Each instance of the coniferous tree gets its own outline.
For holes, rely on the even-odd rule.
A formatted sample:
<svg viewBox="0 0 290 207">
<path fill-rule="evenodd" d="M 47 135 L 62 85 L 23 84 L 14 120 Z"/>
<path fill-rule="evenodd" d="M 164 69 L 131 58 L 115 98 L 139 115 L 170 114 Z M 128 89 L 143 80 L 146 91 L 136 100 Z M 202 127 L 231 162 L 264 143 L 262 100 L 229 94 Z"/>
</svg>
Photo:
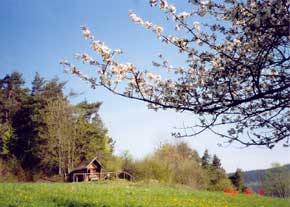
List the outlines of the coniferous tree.
<svg viewBox="0 0 290 207">
<path fill-rule="evenodd" d="M 0 116 L 1 132 L 0 143 L 1 143 L 0 147 L 1 157 L 6 159 L 10 156 L 12 156 L 11 147 L 12 143 L 15 141 L 16 137 L 14 136 L 13 121 L 14 116 L 21 107 L 26 100 L 28 96 L 28 89 L 24 87 L 24 81 L 21 74 L 17 72 L 13 72 L 12 74 L 7 75 L 2 79 L 0 79 Z"/>
<path fill-rule="evenodd" d="M 244 183 L 244 176 L 242 170 L 238 168 L 234 174 L 229 177 L 232 182 L 232 183 L 236 188 L 237 190 L 242 191 L 245 186 Z"/>
<path fill-rule="evenodd" d="M 211 157 L 210 156 L 207 149 L 204 151 L 204 153 L 201 159 L 202 167 L 205 168 L 209 167 Z"/>
<path fill-rule="evenodd" d="M 31 93 L 32 95 L 36 95 L 42 92 L 43 92 L 46 81 L 44 77 L 41 77 L 39 73 L 37 71 L 34 78 L 34 80 L 32 82 L 32 89 Z"/>
<path fill-rule="evenodd" d="M 34 109 L 32 103 L 32 97 L 29 97 L 27 102 L 24 103 L 14 116 L 12 125 L 14 132 L 14 137 L 13 141 L 10 146 L 12 154 L 20 161 L 21 166 L 26 172 L 26 179 L 29 181 L 33 180 L 33 175 L 35 170 L 37 170 L 39 162 L 39 159 L 37 155 L 38 145 L 36 138 L 35 130 L 37 126 L 35 124 L 33 119 Z"/>
<path fill-rule="evenodd" d="M 213 157 L 212 166 L 216 168 L 221 168 L 221 162 L 219 158 L 218 159 L 217 155 L 214 155 Z"/>
<path fill-rule="evenodd" d="M 101 105 L 102 104 L 98 102 L 94 103 L 89 103 L 85 100 L 76 106 L 76 111 L 78 118 L 77 125 L 78 125 L 77 129 L 80 134 L 79 134 L 81 142 L 80 146 L 83 147 L 79 149 L 80 151 L 80 161 L 92 159 L 93 157 L 97 156 L 99 160 L 105 163 L 111 158 L 111 154 L 113 150 L 114 145 L 114 141 L 107 134 L 107 130 L 104 125 L 100 117 L 98 112 Z M 85 139 L 81 137 L 87 137 Z"/>
<path fill-rule="evenodd" d="M 226 189 L 224 188 L 228 188 L 232 187 L 231 182 L 228 178 L 226 173 L 224 169 L 222 168 L 220 159 L 215 154 L 212 159 L 207 149 L 205 151 L 201 159 L 202 161 L 202 166 L 205 171 L 207 180 L 207 185 L 206 189 L 212 191 L 218 191 Z"/>
</svg>

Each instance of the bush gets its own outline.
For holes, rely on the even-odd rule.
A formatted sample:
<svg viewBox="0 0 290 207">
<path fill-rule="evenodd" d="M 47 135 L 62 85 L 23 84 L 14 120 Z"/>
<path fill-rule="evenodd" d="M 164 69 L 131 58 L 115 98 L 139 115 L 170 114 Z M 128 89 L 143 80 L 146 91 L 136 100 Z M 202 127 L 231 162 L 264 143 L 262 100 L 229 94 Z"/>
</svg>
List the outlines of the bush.
<svg viewBox="0 0 290 207">
<path fill-rule="evenodd" d="M 21 166 L 19 161 L 14 157 L 13 157 L 9 159 L 5 161 L 6 160 L 0 160 L 0 182 L 13 182 L 22 181 L 26 181 L 26 176 L 25 172 Z"/>
<path fill-rule="evenodd" d="M 190 148 L 187 144 L 182 142 L 174 144 L 168 143 L 161 145 L 152 155 L 147 157 L 141 161 L 135 162 L 136 168 L 136 179 L 140 181 L 141 180 L 147 180 L 145 181 L 155 180 L 161 183 L 171 184 L 175 185 L 176 184 L 186 185 L 196 189 L 202 189 L 205 185 L 205 177 L 206 173 L 201 167 L 200 163 L 200 159 L 196 151 Z"/>
</svg>

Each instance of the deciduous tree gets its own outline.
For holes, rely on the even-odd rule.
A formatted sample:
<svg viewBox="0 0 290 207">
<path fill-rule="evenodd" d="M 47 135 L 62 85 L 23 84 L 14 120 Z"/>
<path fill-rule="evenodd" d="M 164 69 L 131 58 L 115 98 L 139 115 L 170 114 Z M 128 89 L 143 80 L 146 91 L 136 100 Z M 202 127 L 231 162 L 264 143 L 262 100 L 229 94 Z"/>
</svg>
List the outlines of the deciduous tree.
<svg viewBox="0 0 290 207">
<path fill-rule="evenodd" d="M 290 195 L 290 170 L 286 167 L 279 164 L 273 164 L 272 169 L 268 170 L 262 182 L 263 188 L 265 189 L 265 193 L 270 196 L 285 197 L 289 197 Z"/>
<path fill-rule="evenodd" d="M 158 61 L 153 61 L 153 66 L 164 70 L 169 73 L 163 77 L 148 66 L 146 70 L 142 69 L 131 63 L 120 63 L 114 58 L 123 52 L 119 49 L 110 49 L 104 42 L 97 40 L 86 26 L 81 27 L 83 33 L 92 48 L 101 58 L 95 59 L 86 53 L 74 55 L 76 58 L 95 67 L 97 71 L 96 77 L 89 77 L 76 66 L 67 61 L 61 61 L 67 71 L 77 75 L 86 81 L 90 82 L 93 88 L 101 86 L 118 95 L 147 102 L 149 107 L 155 109 L 173 109 L 181 112 L 188 111 L 200 116 L 200 124 L 193 125 L 185 134 L 175 133 L 176 137 L 196 135 L 205 130 L 209 130 L 227 139 L 228 143 L 238 142 L 245 146 L 260 145 L 271 148 L 277 143 L 282 141 L 285 146 L 289 146 L 290 128 L 289 110 L 290 104 L 290 78 L 289 27 L 290 23 L 289 0 L 226 0 L 222 1 L 214 0 L 189 0 L 188 11 L 178 12 L 174 5 L 169 3 L 165 0 L 150 0 L 150 5 L 154 7 L 158 6 L 166 15 L 167 19 L 171 21 L 176 31 L 173 35 L 165 31 L 162 26 L 154 24 L 150 21 L 144 20 L 132 11 L 129 12 L 129 17 L 137 24 L 151 31 L 165 44 L 175 47 L 180 55 L 186 58 L 186 66 L 175 66 L 160 53 Z M 227 125 L 229 129 L 227 132 L 219 131 L 217 127 L 221 125 Z"/>
</svg>

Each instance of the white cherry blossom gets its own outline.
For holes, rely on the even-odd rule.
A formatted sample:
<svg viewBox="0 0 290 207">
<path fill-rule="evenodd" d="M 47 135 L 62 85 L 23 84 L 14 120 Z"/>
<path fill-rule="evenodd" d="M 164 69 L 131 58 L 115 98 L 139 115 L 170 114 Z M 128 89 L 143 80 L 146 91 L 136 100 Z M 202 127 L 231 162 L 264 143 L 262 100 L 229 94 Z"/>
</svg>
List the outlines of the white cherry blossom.
<svg viewBox="0 0 290 207">
<path fill-rule="evenodd" d="M 112 49 L 100 40 L 96 40 L 87 26 L 81 26 L 82 33 L 98 56 L 97 60 L 87 53 L 75 53 L 75 58 L 86 64 L 90 64 L 97 72 L 96 77 L 87 76 L 78 67 L 65 60 L 60 61 L 66 71 L 74 74 L 91 83 L 92 87 L 101 86 L 116 94 L 143 101 L 148 103 L 148 107 L 155 110 L 160 109 L 174 109 L 181 112 L 188 111 L 198 115 L 201 120 L 200 124 L 194 125 L 193 129 L 201 129 L 183 136 L 197 135 L 207 129 L 227 139 L 229 143 L 238 142 L 246 146 L 255 145 L 265 146 L 272 148 L 276 143 L 285 141 L 284 145 L 290 145 L 290 96 L 290 55 L 289 24 L 290 26 L 289 1 L 283 0 L 240 1 L 236 0 L 191 0 L 187 11 L 182 11 L 176 15 L 176 7 L 165 0 L 150 0 L 149 4 L 164 13 L 176 30 L 171 35 L 169 30 L 164 31 L 163 27 L 147 20 L 145 21 L 131 10 L 128 15 L 133 22 L 154 33 L 163 43 L 176 48 L 176 55 L 180 54 L 187 59 L 182 66 L 173 66 L 163 55 L 159 55 L 159 61 L 153 61 L 146 70 L 138 67 L 132 63 L 119 63 L 114 57 L 123 52 L 119 49 Z M 235 129 L 225 133 L 214 130 L 221 125 L 226 125 Z M 161 77 L 152 67 L 164 70 Z M 175 136 L 181 136 L 179 132 Z"/>
</svg>

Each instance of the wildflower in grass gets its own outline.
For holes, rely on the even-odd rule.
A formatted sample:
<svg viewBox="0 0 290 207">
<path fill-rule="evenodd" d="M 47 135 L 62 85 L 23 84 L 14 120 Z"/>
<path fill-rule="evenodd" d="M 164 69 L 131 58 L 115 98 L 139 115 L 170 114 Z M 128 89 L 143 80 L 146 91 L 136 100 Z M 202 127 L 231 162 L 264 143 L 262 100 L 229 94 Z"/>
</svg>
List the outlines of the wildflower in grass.
<svg viewBox="0 0 290 207">
<path fill-rule="evenodd" d="M 258 192 L 258 193 L 260 196 L 264 196 L 265 195 L 265 191 L 263 189 L 259 189 Z"/>
<path fill-rule="evenodd" d="M 253 192 L 252 191 L 250 188 L 245 188 L 247 189 L 244 189 L 243 193 L 246 195 L 252 195 Z"/>
<path fill-rule="evenodd" d="M 224 189 L 224 193 L 227 195 L 233 196 L 237 196 L 239 192 L 235 189 Z"/>
</svg>

